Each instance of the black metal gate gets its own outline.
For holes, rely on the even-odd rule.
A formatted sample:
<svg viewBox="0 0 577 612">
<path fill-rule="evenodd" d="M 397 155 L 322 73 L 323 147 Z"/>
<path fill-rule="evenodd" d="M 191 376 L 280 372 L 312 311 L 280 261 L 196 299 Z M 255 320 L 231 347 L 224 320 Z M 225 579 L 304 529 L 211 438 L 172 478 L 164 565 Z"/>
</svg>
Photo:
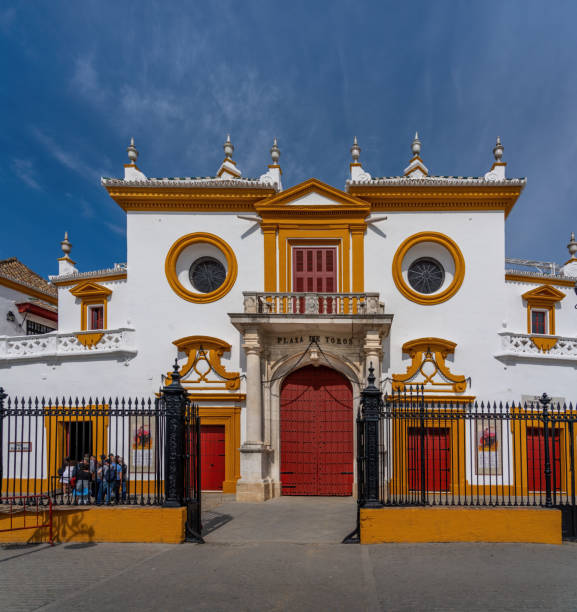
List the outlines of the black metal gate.
<svg viewBox="0 0 577 612">
<path fill-rule="evenodd" d="M 185 540 L 189 542 L 203 542 L 202 534 L 201 499 L 201 470 L 200 419 L 197 405 L 187 401 L 185 412 L 185 449 L 184 460 L 185 464 L 184 475 L 184 502 L 187 508 L 187 518 L 185 532 Z"/>
<path fill-rule="evenodd" d="M 545 393 L 535 401 L 526 403 L 466 402 L 441 403 L 426 398 L 420 388 L 384 396 L 374 384 L 375 378 L 371 368 L 367 387 L 362 391 L 357 423 L 357 485 L 359 509 L 392 506 L 539 507 L 560 509 L 563 539 L 577 539 L 576 469 L 577 465 L 577 410 L 571 405 L 553 403 Z M 357 528 L 346 538 L 345 542 L 358 541 L 359 517 L 357 513 Z"/>
</svg>

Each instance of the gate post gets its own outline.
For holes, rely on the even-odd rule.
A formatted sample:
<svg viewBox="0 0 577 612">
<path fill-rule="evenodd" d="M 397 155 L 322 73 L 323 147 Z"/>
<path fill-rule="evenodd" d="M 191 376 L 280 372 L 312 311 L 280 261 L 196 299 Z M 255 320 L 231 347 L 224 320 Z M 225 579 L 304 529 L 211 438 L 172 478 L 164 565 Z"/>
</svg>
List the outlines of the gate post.
<svg viewBox="0 0 577 612">
<path fill-rule="evenodd" d="M 544 471 L 545 475 L 546 493 L 546 507 L 552 507 L 551 474 L 551 467 L 549 447 L 549 424 L 548 405 L 552 399 L 545 393 L 538 399 L 542 406 L 542 414 L 544 425 L 544 440 L 545 448 L 544 452 L 545 456 L 545 467 Z"/>
<path fill-rule="evenodd" d="M 184 505 L 184 461 L 185 439 L 185 412 L 187 400 L 187 394 L 180 382 L 180 377 L 177 360 L 175 361 L 170 384 L 162 388 L 161 396 L 164 401 L 166 422 L 165 431 L 164 466 L 164 507 L 179 507 Z"/>
<path fill-rule="evenodd" d="M 382 474 L 380 468 L 380 425 L 383 403 L 380 390 L 374 384 L 375 380 L 374 369 L 371 362 L 369 369 L 368 384 L 361 393 L 361 409 L 364 445 L 364 468 L 365 472 L 364 485 L 364 496 L 359 501 L 359 505 L 365 508 L 378 508 L 383 506 L 380 494 L 380 482 Z"/>
<path fill-rule="evenodd" d="M 0 387 L 0 499 L 1 499 L 3 488 L 3 436 L 3 421 L 5 416 L 4 401 L 8 396 L 7 395 L 2 387 Z"/>
</svg>

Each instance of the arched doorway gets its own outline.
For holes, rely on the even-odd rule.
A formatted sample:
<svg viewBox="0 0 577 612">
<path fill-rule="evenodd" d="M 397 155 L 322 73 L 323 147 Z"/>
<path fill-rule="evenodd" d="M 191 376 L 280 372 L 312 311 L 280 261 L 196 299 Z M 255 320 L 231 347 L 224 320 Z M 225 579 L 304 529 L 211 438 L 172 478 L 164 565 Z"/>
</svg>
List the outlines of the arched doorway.
<svg viewBox="0 0 577 612">
<path fill-rule="evenodd" d="M 353 435 L 353 405 L 351 384 L 342 374 L 328 367 L 307 366 L 293 372 L 282 382 L 280 398 L 280 475 L 283 495 L 332 495 L 345 496 L 352 495 L 354 464 Z"/>
</svg>

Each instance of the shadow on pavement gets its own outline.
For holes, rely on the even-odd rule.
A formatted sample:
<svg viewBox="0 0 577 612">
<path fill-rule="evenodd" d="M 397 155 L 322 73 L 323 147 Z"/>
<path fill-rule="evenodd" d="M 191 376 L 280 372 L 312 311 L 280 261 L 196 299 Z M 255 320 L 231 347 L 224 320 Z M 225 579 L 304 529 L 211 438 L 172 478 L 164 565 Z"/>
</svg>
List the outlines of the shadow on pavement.
<svg viewBox="0 0 577 612">
<path fill-rule="evenodd" d="M 204 536 L 209 534 L 215 531 L 223 526 L 233 520 L 233 516 L 226 514 L 221 514 L 212 510 L 207 512 L 203 513 L 202 522 L 202 535 Z"/>
</svg>

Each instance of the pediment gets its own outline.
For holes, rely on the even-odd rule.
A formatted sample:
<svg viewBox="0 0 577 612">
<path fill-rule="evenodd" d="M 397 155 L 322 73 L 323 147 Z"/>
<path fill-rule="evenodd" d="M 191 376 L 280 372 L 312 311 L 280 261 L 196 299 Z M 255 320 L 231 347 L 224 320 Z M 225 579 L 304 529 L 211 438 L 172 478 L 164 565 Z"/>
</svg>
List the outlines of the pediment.
<svg viewBox="0 0 577 612">
<path fill-rule="evenodd" d="M 93 297 L 105 297 L 111 295 L 112 290 L 95 282 L 85 281 L 76 285 L 70 289 L 70 293 L 76 297 L 82 298 Z"/>
<path fill-rule="evenodd" d="M 353 196 L 313 178 L 286 190 L 254 206 L 261 215 L 274 212 L 287 212 L 291 210 L 306 214 L 307 211 L 326 212 L 340 210 L 359 214 L 368 215 L 370 211 L 370 205 L 365 201 Z"/>
<path fill-rule="evenodd" d="M 539 301 L 537 300 L 552 302 L 556 302 L 560 301 L 566 297 L 566 294 L 550 285 L 542 285 L 523 294 L 522 297 L 528 301 Z"/>
</svg>

